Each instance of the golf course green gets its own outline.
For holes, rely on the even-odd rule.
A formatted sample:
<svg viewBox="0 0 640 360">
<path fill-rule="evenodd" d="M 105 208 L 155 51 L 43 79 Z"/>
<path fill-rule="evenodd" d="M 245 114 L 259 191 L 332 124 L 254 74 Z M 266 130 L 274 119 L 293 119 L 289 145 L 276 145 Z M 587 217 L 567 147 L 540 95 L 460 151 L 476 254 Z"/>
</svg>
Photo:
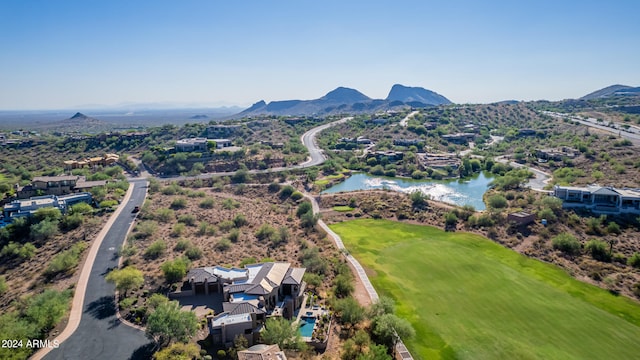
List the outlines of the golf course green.
<svg viewBox="0 0 640 360">
<path fill-rule="evenodd" d="M 371 280 L 378 293 L 393 298 L 396 302 L 398 315 L 410 321 L 416 331 L 416 337 L 405 342 L 415 359 L 640 359 L 640 304 L 625 297 L 612 295 L 607 291 L 576 280 L 555 266 L 528 258 L 476 234 L 445 232 L 437 228 L 382 220 L 361 219 L 329 225 L 342 239 L 347 249 L 367 270 Z"/>
</svg>

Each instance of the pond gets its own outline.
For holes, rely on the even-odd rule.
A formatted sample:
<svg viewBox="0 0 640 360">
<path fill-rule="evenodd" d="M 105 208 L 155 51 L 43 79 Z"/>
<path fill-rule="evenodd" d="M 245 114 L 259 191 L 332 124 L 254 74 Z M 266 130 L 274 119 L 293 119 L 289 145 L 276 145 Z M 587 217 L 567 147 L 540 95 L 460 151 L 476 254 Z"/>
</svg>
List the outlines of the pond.
<svg viewBox="0 0 640 360">
<path fill-rule="evenodd" d="M 356 173 L 344 181 L 329 188 L 320 193 L 325 194 L 361 190 L 380 189 L 387 189 L 406 193 L 410 193 L 417 190 L 429 195 L 435 200 L 461 206 L 467 205 L 471 205 L 477 210 L 486 210 L 483 200 L 484 193 L 488 190 L 493 179 L 489 174 L 481 173 L 470 178 L 462 179 L 456 179 L 439 181 L 435 180 L 415 180 L 411 179 L 376 176 L 363 173 Z"/>
</svg>

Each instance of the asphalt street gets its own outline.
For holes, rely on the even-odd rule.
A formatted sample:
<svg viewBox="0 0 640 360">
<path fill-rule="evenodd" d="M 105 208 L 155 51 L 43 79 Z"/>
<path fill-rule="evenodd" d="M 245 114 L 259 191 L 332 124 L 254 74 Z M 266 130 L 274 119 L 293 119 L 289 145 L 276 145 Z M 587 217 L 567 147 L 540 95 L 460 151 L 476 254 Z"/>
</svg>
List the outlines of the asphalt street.
<svg viewBox="0 0 640 360">
<path fill-rule="evenodd" d="M 145 336 L 144 332 L 123 324 L 116 318 L 115 295 L 115 285 L 105 282 L 105 276 L 109 270 L 118 267 L 118 249 L 126 238 L 129 227 L 135 216 L 132 211 L 135 206 L 142 206 L 146 193 L 146 180 L 137 180 L 130 183 L 134 188 L 130 199 L 107 233 L 98 251 L 87 285 L 82 317 L 78 327 L 71 337 L 62 343 L 59 348 L 53 350 L 44 357 L 48 360 L 71 359 L 149 359 L 153 351 L 153 343 Z"/>
</svg>

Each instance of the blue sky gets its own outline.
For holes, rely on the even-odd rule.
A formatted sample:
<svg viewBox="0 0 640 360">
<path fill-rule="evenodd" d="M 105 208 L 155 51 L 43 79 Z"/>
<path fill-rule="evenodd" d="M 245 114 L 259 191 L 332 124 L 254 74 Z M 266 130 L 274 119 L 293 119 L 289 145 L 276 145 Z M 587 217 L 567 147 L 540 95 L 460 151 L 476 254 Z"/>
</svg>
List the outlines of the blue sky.
<svg viewBox="0 0 640 360">
<path fill-rule="evenodd" d="M 248 105 L 259 100 L 314 99 L 339 86 L 353 87 L 373 98 L 384 98 L 394 83 L 429 88 L 459 103 L 483 103 L 510 99 L 525 100 L 574 98 L 615 83 L 640 86 L 640 2 L 636 1 L 428 1 L 286 1 L 44 1 L 0 0 L 0 109 L 60 109 L 96 104 L 105 105 L 160 102 L 200 105 Z"/>
</svg>

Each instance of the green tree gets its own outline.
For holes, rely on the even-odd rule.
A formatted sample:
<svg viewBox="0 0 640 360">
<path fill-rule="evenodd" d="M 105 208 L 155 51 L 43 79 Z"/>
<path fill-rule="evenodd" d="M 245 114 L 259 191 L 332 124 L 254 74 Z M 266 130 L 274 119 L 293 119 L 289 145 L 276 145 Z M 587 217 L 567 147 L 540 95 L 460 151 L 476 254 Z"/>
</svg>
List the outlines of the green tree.
<svg viewBox="0 0 640 360">
<path fill-rule="evenodd" d="M 385 296 L 381 296 L 377 301 L 372 304 L 369 310 L 369 314 L 371 318 L 385 314 L 393 314 L 395 311 L 395 302 L 392 298 Z"/>
<path fill-rule="evenodd" d="M 386 345 L 389 349 L 393 349 L 399 339 L 409 339 L 415 336 L 415 331 L 409 322 L 392 314 L 384 314 L 373 319 L 372 324 L 372 333 L 375 337 L 378 343 Z"/>
<path fill-rule="evenodd" d="M 44 331 L 47 331 L 51 329 L 59 322 L 70 307 L 70 300 L 72 296 L 71 290 L 61 291 L 49 289 L 42 293 L 33 297 L 28 300 L 25 314 L 29 321 L 35 323 L 38 328 Z"/>
<path fill-rule="evenodd" d="M 148 259 L 156 259 L 162 255 L 165 251 L 167 247 L 166 241 L 162 240 L 157 240 L 151 244 L 145 251 L 144 253 L 144 257 Z"/>
<path fill-rule="evenodd" d="M 300 349 L 304 347 L 304 344 L 301 339 L 300 333 L 298 332 L 296 327 L 292 326 L 292 323 L 282 317 L 271 317 L 266 320 L 264 328 L 260 335 L 263 342 L 270 345 L 273 344 L 277 344 L 282 349 Z"/>
<path fill-rule="evenodd" d="M 412 203 L 413 208 L 416 209 L 422 209 L 428 205 L 429 195 L 426 194 L 419 190 L 414 190 L 416 191 L 411 192 L 409 196 Z"/>
<path fill-rule="evenodd" d="M 143 285 L 144 281 L 143 273 L 139 270 L 132 266 L 128 266 L 122 269 L 116 269 L 109 272 L 105 278 L 107 282 L 113 283 L 116 285 L 116 289 L 126 296 L 126 293 L 130 290 L 136 289 Z"/>
<path fill-rule="evenodd" d="M 636 268 L 640 268 L 640 253 L 636 252 L 627 260 L 627 263 L 628 265 Z"/>
<path fill-rule="evenodd" d="M 350 275 L 343 274 L 336 276 L 335 281 L 335 295 L 340 298 L 344 298 L 349 296 L 353 293 L 354 289 L 353 280 Z"/>
<path fill-rule="evenodd" d="M 363 307 L 352 297 L 348 297 L 346 298 L 337 300 L 334 307 L 337 313 L 339 314 L 341 323 L 348 326 L 349 329 L 363 320 L 365 315 L 365 311 Z"/>
<path fill-rule="evenodd" d="M 162 345 L 170 343 L 174 340 L 183 341 L 188 341 L 194 335 L 198 328 L 198 322 L 194 312 L 188 311 L 181 311 L 178 301 L 170 301 L 168 302 L 159 304 L 155 310 L 149 315 L 147 323 L 147 334 L 158 343 Z"/>
<path fill-rule="evenodd" d="M 46 240 L 53 236 L 57 235 L 59 232 L 59 224 L 58 220 L 50 219 L 46 219 L 31 225 L 30 230 L 30 235 L 31 239 L 38 241 Z"/>
<path fill-rule="evenodd" d="M 55 221 L 60 220 L 62 216 L 61 212 L 58 208 L 54 207 L 43 207 L 45 208 L 40 208 L 35 211 L 33 215 L 34 222 L 39 222 L 45 220 L 51 220 Z"/>
<path fill-rule="evenodd" d="M 312 205 L 309 201 L 305 201 L 301 203 L 300 203 L 296 212 L 296 216 L 299 218 L 300 218 L 305 214 L 311 212 L 312 212 Z"/>
<path fill-rule="evenodd" d="M 499 194 L 496 194 L 491 196 L 488 200 L 488 204 L 491 208 L 498 209 L 506 208 L 508 205 L 507 199 L 503 196 Z"/>
<path fill-rule="evenodd" d="M 189 260 L 184 258 L 178 258 L 171 261 L 166 261 L 161 265 L 161 269 L 167 282 L 168 283 L 172 284 L 180 281 L 186 276 L 187 270 L 190 265 Z"/>
</svg>

